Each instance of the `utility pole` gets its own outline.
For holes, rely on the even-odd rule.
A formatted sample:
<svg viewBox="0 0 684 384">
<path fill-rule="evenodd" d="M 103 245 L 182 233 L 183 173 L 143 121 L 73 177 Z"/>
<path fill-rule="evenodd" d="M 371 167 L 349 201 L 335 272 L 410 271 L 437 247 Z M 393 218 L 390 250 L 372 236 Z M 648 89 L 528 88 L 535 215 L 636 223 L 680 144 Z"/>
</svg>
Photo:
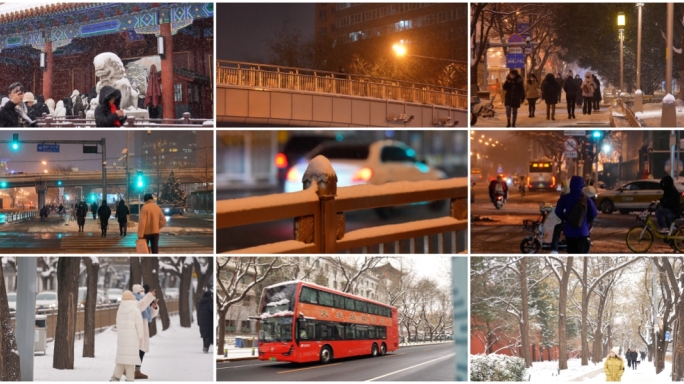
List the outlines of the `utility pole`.
<svg viewBox="0 0 684 384">
<path fill-rule="evenodd" d="M 130 146 L 130 130 L 127 130 L 126 133 L 126 200 L 127 200 L 126 204 L 129 208 L 130 210 L 130 175 L 129 168 Z"/>
<path fill-rule="evenodd" d="M 107 190 L 106 167 L 106 142 L 105 138 L 101 138 L 102 154 L 102 175 L 103 183 L 102 181 L 103 186 L 102 191 L 104 204 L 106 205 L 107 203 Z"/>
</svg>

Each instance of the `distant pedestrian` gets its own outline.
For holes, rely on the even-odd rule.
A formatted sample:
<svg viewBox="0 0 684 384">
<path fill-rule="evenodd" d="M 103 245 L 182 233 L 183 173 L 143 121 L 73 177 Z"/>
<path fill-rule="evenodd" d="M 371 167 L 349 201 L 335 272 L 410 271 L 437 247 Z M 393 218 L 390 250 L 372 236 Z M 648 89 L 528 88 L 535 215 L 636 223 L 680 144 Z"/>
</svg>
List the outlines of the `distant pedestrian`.
<svg viewBox="0 0 684 384">
<path fill-rule="evenodd" d="M 87 204 L 84 202 L 79 202 L 76 207 L 76 215 L 77 223 L 79 228 L 79 232 L 84 232 L 85 219 L 87 215 L 88 207 L 87 209 Z"/>
<path fill-rule="evenodd" d="M 540 96 L 539 89 L 540 85 L 538 79 L 532 72 L 528 77 L 525 87 L 525 96 L 528 102 L 529 118 L 535 117 L 536 103 Z"/>
<path fill-rule="evenodd" d="M 158 205 L 154 201 L 152 194 L 144 194 L 144 204 L 140 210 L 139 214 L 138 233 L 138 239 L 145 239 L 151 249 L 151 254 L 158 254 L 158 247 L 160 231 L 166 224 L 166 218 Z"/>
<path fill-rule="evenodd" d="M 579 87 L 572 76 L 572 72 L 569 72 L 567 77 L 564 83 L 563 88 L 566 94 L 566 100 L 568 115 L 568 119 L 575 118 L 575 106 L 578 90 L 579 92 Z"/>
<path fill-rule="evenodd" d="M 563 80 L 560 73 L 558 73 L 555 78 L 556 82 L 558 85 L 560 90 L 564 89 L 563 88 Z M 560 103 L 561 101 L 561 90 L 560 92 L 559 90 L 557 103 Z"/>
<path fill-rule="evenodd" d="M 203 340 L 203 353 L 209 353 L 209 346 L 213 344 L 213 300 L 211 291 L 208 290 L 204 292 L 202 299 L 198 303 L 197 309 L 198 323 L 200 329 L 200 333 Z"/>
<path fill-rule="evenodd" d="M 507 121 L 507 127 L 515 127 L 518 109 L 525 98 L 525 91 L 522 77 L 519 75 L 517 70 L 512 69 L 509 73 L 503 86 L 503 88 L 506 92 L 505 97 L 505 101 Z"/>
<path fill-rule="evenodd" d="M 127 236 L 127 230 L 128 216 L 130 213 L 129 209 L 125 204 L 124 200 L 121 200 L 118 205 L 116 211 L 115 216 L 119 224 L 120 236 Z"/>
<path fill-rule="evenodd" d="M 92 213 L 93 219 L 96 220 L 97 218 L 97 211 L 99 206 L 98 205 L 96 202 L 93 202 L 90 206 Z"/>
<path fill-rule="evenodd" d="M 619 382 L 625 370 L 624 366 L 624 362 L 621 357 L 618 356 L 619 351 L 619 347 L 612 348 L 604 362 L 604 372 L 606 376 L 606 382 Z"/>
<path fill-rule="evenodd" d="M 581 87 L 582 95 L 584 99 L 583 114 L 591 115 L 592 110 L 593 106 L 593 99 L 594 95 L 595 85 L 594 81 L 593 81 L 591 72 L 586 72 Z"/>
<path fill-rule="evenodd" d="M 542 97 L 545 102 L 547 106 L 546 111 L 547 116 L 546 119 L 555 120 L 555 108 L 558 101 L 559 95 L 561 91 L 561 87 L 553 76 L 550 72 L 545 78 L 545 80 L 542 85 Z"/>
<path fill-rule="evenodd" d="M 577 89 L 578 90 L 576 96 L 576 105 L 581 108 L 583 104 L 584 99 L 583 98 L 581 90 L 582 80 L 579 74 L 575 74 L 575 78 L 573 79 Z M 574 118 L 574 113 L 573 116 Z"/>
<path fill-rule="evenodd" d="M 97 212 L 100 218 L 101 236 L 102 237 L 106 237 L 107 229 L 108 225 L 108 221 L 111 215 L 111 210 L 106 203 L 106 201 L 103 201 L 101 206 L 98 208 Z"/>
<path fill-rule="evenodd" d="M 627 361 L 628 368 L 631 368 L 632 366 L 632 350 L 628 348 L 628 349 L 625 354 L 625 358 Z"/>
<path fill-rule="evenodd" d="M 122 293 L 121 300 L 117 312 L 116 321 L 117 349 L 115 361 L 116 366 L 110 381 L 120 381 L 121 377 L 125 372 L 126 381 L 134 381 L 134 367 L 140 364 L 139 350 L 138 347 L 144 335 L 144 330 L 143 319 L 140 311 L 137 307 L 137 303 L 131 291 L 126 290 Z"/>
<path fill-rule="evenodd" d="M 592 75 L 592 81 L 593 79 L 595 85 L 593 99 L 592 99 L 594 111 L 598 111 L 600 108 L 600 103 L 602 99 L 601 90 L 601 84 L 599 80 L 596 76 L 596 74 Z"/>
</svg>

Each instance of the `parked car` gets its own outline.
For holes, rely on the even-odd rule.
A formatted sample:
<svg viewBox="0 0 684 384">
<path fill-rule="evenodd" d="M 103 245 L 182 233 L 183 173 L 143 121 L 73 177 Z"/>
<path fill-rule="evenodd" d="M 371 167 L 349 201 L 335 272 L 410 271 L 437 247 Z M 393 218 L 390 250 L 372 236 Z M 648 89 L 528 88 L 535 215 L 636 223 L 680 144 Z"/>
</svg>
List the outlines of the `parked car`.
<svg viewBox="0 0 684 384">
<path fill-rule="evenodd" d="M 123 291 L 122 289 L 115 288 L 111 288 L 106 290 L 106 293 L 109 303 L 114 304 L 121 302 L 121 298 Z"/>
<path fill-rule="evenodd" d="M 7 295 L 8 304 L 10 312 L 15 312 L 16 310 L 16 292 L 8 292 Z"/>
<path fill-rule="evenodd" d="M 652 179 L 638 180 L 629 182 L 614 190 L 600 190 L 597 199 L 597 207 L 603 214 L 609 214 L 618 211 L 623 214 L 627 214 L 633 211 L 641 211 L 646 210 L 652 201 L 660 200 L 663 194 L 663 191 L 658 180 Z M 684 184 L 675 183 L 675 186 L 684 198 Z M 684 201 L 681 196 L 680 200 Z"/>
<path fill-rule="evenodd" d="M 278 173 L 278 181 L 280 186 L 283 187 L 286 181 L 289 170 L 305 157 L 309 152 L 322 143 L 336 140 L 335 136 L 328 134 L 308 134 L 295 134 L 290 136 L 280 152 L 277 153 L 274 160 Z"/>
<path fill-rule="evenodd" d="M 163 212 L 165 216 L 172 216 L 176 214 L 183 216 L 185 212 L 185 207 L 179 206 L 165 205 L 161 207 Z"/>
<path fill-rule="evenodd" d="M 165 299 L 178 299 L 179 297 L 179 288 L 166 288 L 165 290 L 164 288 L 164 293 Z"/>
<path fill-rule="evenodd" d="M 78 297 L 79 307 L 84 307 L 86 302 L 87 294 L 87 287 L 79 287 L 78 292 Z M 103 303 L 103 297 L 102 292 L 101 290 L 97 290 L 96 297 L 96 305 L 99 305 Z"/>
<path fill-rule="evenodd" d="M 36 294 L 36 309 L 56 309 L 58 301 L 57 298 L 57 292 L 53 291 L 44 291 Z"/>
</svg>

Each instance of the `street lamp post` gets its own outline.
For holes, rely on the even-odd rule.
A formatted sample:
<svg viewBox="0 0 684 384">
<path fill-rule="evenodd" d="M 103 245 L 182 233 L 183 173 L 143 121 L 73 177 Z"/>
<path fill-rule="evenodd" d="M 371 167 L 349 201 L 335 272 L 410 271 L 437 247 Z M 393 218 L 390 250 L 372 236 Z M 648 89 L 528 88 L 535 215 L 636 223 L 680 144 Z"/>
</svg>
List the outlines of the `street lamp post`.
<svg viewBox="0 0 684 384">
<path fill-rule="evenodd" d="M 666 95 L 662 104 L 661 127 L 677 127 L 676 110 L 674 101 L 676 101 L 672 94 L 672 68 L 673 62 L 672 58 L 673 54 L 673 33 L 674 11 L 674 3 L 667 3 L 666 38 L 666 42 L 665 85 L 665 91 Z"/>
<path fill-rule="evenodd" d="M 619 28 L 620 52 L 620 91 L 624 93 L 624 59 L 623 50 L 624 34 L 624 30 L 626 18 L 624 12 L 619 12 L 617 19 L 617 24 Z"/>
<path fill-rule="evenodd" d="M 636 83 L 636 90 L 634 98 L 634 105 L 633 107 L 635 112 L 643 112 L 643 98 L 641 88 L 641 43 L 642 21 L 642 9 L 645 3 L 637 3 L 638 13 L 638 25 L 637 48 L 637 60 Z"/>
</svg>

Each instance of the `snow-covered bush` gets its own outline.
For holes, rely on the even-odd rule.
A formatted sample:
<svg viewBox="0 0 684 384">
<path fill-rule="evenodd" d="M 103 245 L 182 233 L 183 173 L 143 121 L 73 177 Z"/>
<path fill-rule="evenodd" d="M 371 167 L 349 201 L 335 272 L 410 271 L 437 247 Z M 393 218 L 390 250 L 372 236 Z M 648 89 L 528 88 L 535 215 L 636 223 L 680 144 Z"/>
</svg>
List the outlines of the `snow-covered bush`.
<svg viewBox="0 0 684 384">
<path fill-rule="evenodd" d="M 515 381 L 519 382 L 524 381 L 526 366 L 523 358 L 498 354 L 493 354 L 487 355 L 480 354 L 476 355 L 471 355 L 470 380 L 473 381 Z"/>
</svg>

